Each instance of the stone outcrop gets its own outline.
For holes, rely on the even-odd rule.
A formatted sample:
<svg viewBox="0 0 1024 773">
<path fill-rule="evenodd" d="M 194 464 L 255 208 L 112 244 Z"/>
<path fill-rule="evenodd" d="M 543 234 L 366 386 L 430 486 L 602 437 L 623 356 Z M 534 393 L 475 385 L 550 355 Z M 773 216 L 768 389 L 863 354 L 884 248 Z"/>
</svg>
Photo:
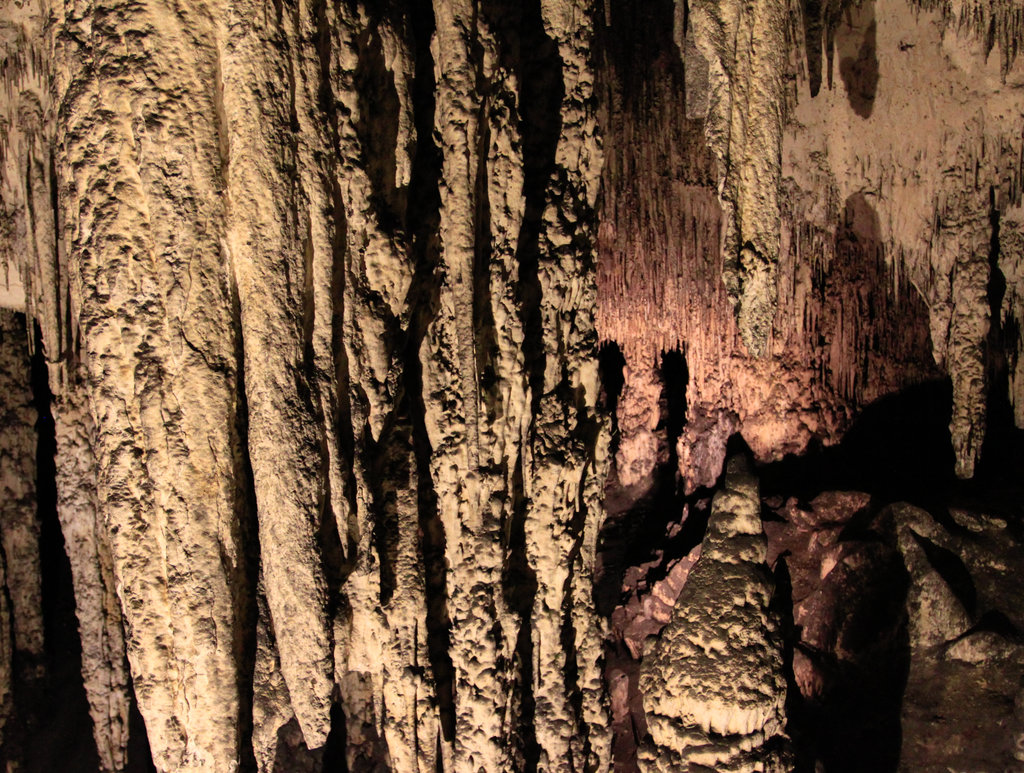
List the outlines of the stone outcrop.
<svg viewBox="0 0 1024 773">
<path fill-rule="evenodd" d="M 923 509 L 900 501 L 882 508 L 865 493 L 826 491 L 805 504 L 792 499 L 774 508 L 780 519 L 766 522 L 770 558 L 791 588 L 794 643 L 792 668 L 794 692 L 789 705 L 797 732 L 798 759 L 803 766 L 844 764 L 858 768 L 955 769 L 1013 769 L 1020 762 L 1019 742 L 1024 726 L 1015 708 L 1024 661 L 1018 603 L 1021 542 L 1001 517 L 984 512 L 996 503 L 954 509 L 941 521 Z"/>
</svg>

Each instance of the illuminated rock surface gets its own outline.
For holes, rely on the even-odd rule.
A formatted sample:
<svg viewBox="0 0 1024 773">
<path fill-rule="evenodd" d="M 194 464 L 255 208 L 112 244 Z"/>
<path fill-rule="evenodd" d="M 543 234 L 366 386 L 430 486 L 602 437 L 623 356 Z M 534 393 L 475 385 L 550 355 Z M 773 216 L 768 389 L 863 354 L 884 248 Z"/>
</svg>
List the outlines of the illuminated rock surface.
<svg viewBox="0 0 1024 773">
<path fill-rule="evenodd" d="M 982 488 L 1024 429 L 1024 165 L 1024 16 L 1013 1 L 624 0 L 260 2 L 256 0 L 7 0 L 0 9 L 0 415 L 0 580 L 0 755 L 15 769 L 206 771 L 555 771 L 683 765 L 781 770 L 803 753 L 801 726 L 785 703 L 824 680 L 811 650 L 842 659 L 830 636 L 857 612 L 841 605 L 849 576 L 906 593 L 888 596 L 910 697 L 931 680 L 966 685 L 965 668 L 1018 668 L 1017 611 L 1000 600 L 995 619 L 932 571 L 935 551 L 959 556 L 968 575 L 1008 599 L 1019 519 L 986 504 L 977 541 L 992 540 L 986 558 L 945 521 L 938 533 L 906 509 L 889 509 L 887 543 L 857 565 L 837 531 L 801 516 L 803 500 L 776 485 L 765 543 L 756 478 L 786 457 L 856 440 L 858 420 L 888 396 L 938 388 L 942 417 L 925 458 Z M 834 490 L 859 487 L 879 509 L 905 499 L 877 465 L 863 484 L 821 480 L 810 498 L 821 510 L 860 511 Z M 786 599 L 773 539 L 791 542 L 793 582 L 820 573 L 803 598 Z M 740 434 L 757 469 L 721 476 Z M 889 714 L 915 728 L 917 699 Z M 930 743 L 920 731 L 904 747 L 921 760 Z"/>
</svg>

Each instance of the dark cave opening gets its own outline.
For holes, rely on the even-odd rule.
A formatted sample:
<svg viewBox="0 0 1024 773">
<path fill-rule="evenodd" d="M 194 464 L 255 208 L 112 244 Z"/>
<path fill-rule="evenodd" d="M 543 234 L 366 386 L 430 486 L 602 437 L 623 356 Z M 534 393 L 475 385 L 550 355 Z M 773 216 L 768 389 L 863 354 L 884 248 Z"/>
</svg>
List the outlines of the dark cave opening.
<svg viewBox="0 0 1024 773">
<path fill-rule="evenodd" d="M 837 445 L 827 447 L 814 441 L 802 455 L 790 455 L 777 462 L 764 464 L 759 467 L 762 497 L 795 496 L 807 502 L 825 490 L 862 490 L 887 502 L 903 500 L 928 508 L 946 497 L 955 485 L 954 460 L 949 431 L 952 388 L 948 379 L 925 382 L 880 399 L 864 408 Z"/>
<path fill-rule="evenodd" d="M 1024 430 L 1015 429 L 1005 386 L 995 384 L 989 389 L 987 433 L 974 477 L 963 481 L 956 477 L 949 429 L 952 389 L 949 378 L 923 382 L 883 397 L 863 409 L 837 445 L 827 447 L 813 441 L 806 452 L 758 467 L 763 497 L 794 496 L 806 502 L 824 490 L 854 490 L 869 493 L 880 506 L 902 500 L 927 510 L 949 523 L 942 514 L 958 502 L 969 501 L 992 507 L 1016 520 L 1021 517 L 1020 507 L 1014 503 L 1014 490 L 1020 495 L 1020 470 L 1024 468 Z"/>
<path fill-rule="evenodd" d="M 650 562 L 654 550 L 658 550 L 664 564 L 688 553 L 702 539 L 707 513 L 702 524 L 700 515 L 705 509 L 696 505 L 706 498 L 706 492 L 698 492 L 688 497 L 684 496 L 678 472 L 676 442 L 686 423 L 686 388 L 688 373 L 685 358 L 677 349 L 662 354 L 658 369 L 662 384 L 659 405 L 660 418 L 655 429 L 659 447 L 658 463 L 647 481 L 628 487 L 622 486 L 617 477 L 614 462 L 605 487 L 605 504 L 606 516 L 599 538 L 599 569 L 595 581 L 594 597 L 599 614 L 608 617 L 620 599 L 622 579 L 627 568 Z M 602 406 L 612 416 L 613 432 L 611 451 L 615 452 L 619 435 L 615 414 L 623 389 L 625 360 L 616 342 L 606 342 L 599 351 L 599 365 L 602 387 Z M 664 539 L 669 532 L 673 533 L 666 546 Z"/>
<path fill-rule="evenodd" d="M 598 351 L 598 363 L 601 388 L 599 400 L 599 409 L 611 418 L 613 437 L 611 452 L 615 453 L 618 427 L 616 413 L 620 396 L 624 385 L 623 369 L 625 365 L 625 359 L 617 343 L 613 341 L 609 341 L 602 344 Z"/>
</svg>

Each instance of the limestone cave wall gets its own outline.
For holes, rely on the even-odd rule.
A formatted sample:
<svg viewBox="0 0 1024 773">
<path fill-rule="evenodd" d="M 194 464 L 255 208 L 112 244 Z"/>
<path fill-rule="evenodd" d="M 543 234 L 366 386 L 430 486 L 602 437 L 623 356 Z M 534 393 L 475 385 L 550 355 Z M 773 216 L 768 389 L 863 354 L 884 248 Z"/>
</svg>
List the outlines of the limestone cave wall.
<svg viewBox="0 0 1024 773">
<path fill-rule="evenodd" d="M 14 765 L 34 725 L 18 720 L 17 695 L 43 673 L 45 544 L 65 558 L 77 624 L 76 649 L 96 768 L 104 771 L 537 770 L 675 769 L 703 758 L 740 771 L 795 765 L 786 726 L 786 689 L 794 668 L 768 562 L 755 467 L 841 441 L 865 408 L 891 393 L 949 379 L 948 448 L 961 479 L 976 474 L 996 402 L 1001 432 L 1024 430 L 1024 211 L 1021 201 L 1024 166 L 1024 11 L 1012 0 L 643 0 L 435 0 L 431 3 L 394 0 L 5 0 L 0 13 L 0 306 L 0 484 L 0 718 L 14 733 L 2 751 Z M 663 605 L 661 624 L 605 597 L 612 511 L 664 473 L 708 526 L 690 539 Z M 611 669 L 623 609 L 637 625 L 626 702 L 646 699 L 649 734 L 619 745 L 624 710 Z M 715 593 L 747 599 L 726 622 L 737 637 L 679 671 L 686 647 L 719 635 Z M 665 399 L 686 405 L 672 431 L 665 430 Z M 720 690 L 741 669 L 750 695 Z M 54 462 L 52 481 L 36 471 L 35 449 Z M 37 483 L 53 501 L 53 520 L 35 503 Z M 621 355 L 618 374 L 601 371 L 611 347 Z M 741 435 L 751 459 L 725 460 Z M 36 423 L 53 422 L 50 451 Z M 668 375 L 662 362 L 675 351 L 680 370 Z"/>
</svg>

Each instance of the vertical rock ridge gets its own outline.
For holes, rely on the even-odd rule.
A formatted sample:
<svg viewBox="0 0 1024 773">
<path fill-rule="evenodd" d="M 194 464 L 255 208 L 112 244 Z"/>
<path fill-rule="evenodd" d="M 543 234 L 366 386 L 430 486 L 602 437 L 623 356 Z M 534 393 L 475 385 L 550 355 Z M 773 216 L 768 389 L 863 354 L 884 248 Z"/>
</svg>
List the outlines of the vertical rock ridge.
<svg viewBox="0 0 1024 773">
<path fill-rule="evenodd" d="M 452 764 L 455 770 L 503 770 L 510 765 L 512 654 L 519 623 L 509 611 L 500 586 L 507 545 L 503 526 L 512 518 L 511 478 L 521 450 L 527 414 L 519 343 L 523 340 L 513 291 L 518 271 L 513 257 L 523 207 L 516 87 L 502 58 L 518 54 L 507 50 L 511 20 L 478 3 L 434 3 L 436 30 L 433 46 L 436 85 L 435 131 L 442 151 L 440 226 L 440 290 L 437 315 L 428 327 L 421 350 L 426 427 L 432 448 L 431 469 L 446 545 L 455 727 Z M 453 407 L 455 419 L 438 411 L 445 404 Z"/>
<path fill-rule="evenodd" d="M 135 690 L 158 770 L 207 770 L 218 764 L 233 769 L 239 748 L 239 694 L 232 612 L 241 603 L 231 567 L 243 562 L 236 517 L 233 340 L 217 227 L 220 222 L 218 139 L 214 125 L 189 121 L 187 116 L 215 114 L 207 84 L 215 79 L 212 47 L 197 44 L 173 10 L 159 3 L 109 5 L 102 13 L 112 24 L 91 26 L 90 8 L 61 8 L 53 26 L 60 44 L 55 85 L 58 109 L 55 158 L 73 306 L 77 311 L 90 408 L 97 426 L 98 499 L 107 525 Z"/>
<path fill-rule="evenodd" d="M 65 389 L 55 402 L 54 415 L 57 450 L 56 460 L 58 505 L 57 510 L 71 568 L 79 633 L 82 645 L 82 674 L 102 770 L 109 773 L 125 769 L 129 734 L 129 709 L 131 697 L 120 608 L 118 600 L 108 530 L 96 492 L 97 464 L 94 453 L 97 433 L 87 404 L 85 388 L 77 368 L 69 365 L 69 379 Z"/>
<path fill-rule="evenodd" d="M 596 304 L 595 208 L 602 162 L 589 49 L 594 32 L 587 2 L 542 2 L 541 14 L 546 34 L 556 43 L 562 64 L 562 92 L 560 128 L 540 231 L 538 274 L 544 364 L 540 395 L 532 396 L 537 407 L 524 468 L 524 492 L 527 497 L 526 554 L 539 583 L 531 618 L 535 664 L 533 689 L 541 770 L 568 764 L 571 769 L 594 769 L 610 757 L 610 735 L 600 667 L 601 635 L 590 597 L 597 529 L 603 516 L 601 489 L 607 467 L 607 425 L 596 413 L 598 379 L 593 309 Z"/>
<path fill-rule="evenodd" d="M 719 196 L 725 221 L 723 247 L 725 287 L 736 305 L 737 321 L 742 340 L 753 356 L 765 355 L 776 310 L 779 249 L 779 198 L 783 127 L 783 80 L 786 50 L 784 5 L 777 2 L 742 2 L 712 0 L 689 4 L 689 22 L 694 28 L 694 41 L 709 66 L 709 104 L 704 132 L 719 161 Z"/>
<path fill-rule="evenodd" d="M 312 280 L 307 254 L 318 264 L 318 252 L 332 254 L 322 220 L 309 221 L 307 207 L 323 206 L 308 178 L 317 171 L 310 168 L 297 134 L 307 114 L 305 81 L 296 70 L 304 52 L 288 46 L 290 56 L 282 61 L 270 53 L 275 42 L 287 46 L 289 18 L 268 18 L 259 4 L 230 3 L 218 10 L 219 72 L 226 147 L 225 244 L 238 292 L 248 414 L 248 452 L 252 467 L 259 526 L 262 571 L 282 669 L 296 716 L 309 747 L 316 748 L 326 743 L 333 685 L 332 630 L 327 611 L 326 584 L 316 538 L 326 509 L 321 478 L 324 451 L 314 423 L 314 387 L 307 370 L 305 316 Z M 310 35 L 308 13 L 298 20 Z M 315 146 L 316 133 L 305 134 Z M 264 120 L 250 120 L 259 113 Z"/>
</svg>

